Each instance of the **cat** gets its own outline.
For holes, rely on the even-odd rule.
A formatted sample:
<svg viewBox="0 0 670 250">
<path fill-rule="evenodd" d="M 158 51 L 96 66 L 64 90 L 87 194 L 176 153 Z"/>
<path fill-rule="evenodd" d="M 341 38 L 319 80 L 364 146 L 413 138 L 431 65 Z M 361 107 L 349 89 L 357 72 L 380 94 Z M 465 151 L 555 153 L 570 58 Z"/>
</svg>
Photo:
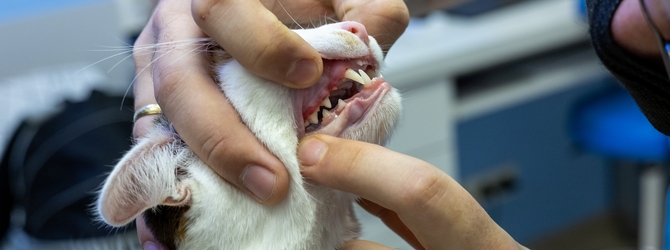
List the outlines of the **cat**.
<svg viewBox="0 0 670 250">
<path fill-rule="evenodd" d="M 96 209 L 103 222 L 116 227 L 127 225 L 143 212 L 148 226 L 163 245 L 171 249 L 338 249 L 347 241 L 359 237 L 360 227 L 353 213 L 354 195 L 331 189 L 310 182 L 301 176 L 296 152 L 299 139 L 307 135 L 319 133 L 379 144 L 386 142 L 399 118 L 401 111 L 400 95 L 379 73 L 383 65 L 383 52 L 373 37 L 367 35 L 364 25 L 354 22 L 338 22 L 310 29 L 293 30 L 319 52 L 323 60 L 323 74 L 315 86 L 305 89 L 291 89 L 253 75 L 221 50 L 211 54 L 216 66 L 214 71 L 223 92 L 238 112 L 243 121 L 255 135 L 287 168 L 290 177 L 290 187 L 285 200 L 274 206 L 262 205 L 222 179 L 188 148 L 164 117 L 158 118 L 152 131 L 138 141 L 116 165 L 101 189 Z"/>
</svg>

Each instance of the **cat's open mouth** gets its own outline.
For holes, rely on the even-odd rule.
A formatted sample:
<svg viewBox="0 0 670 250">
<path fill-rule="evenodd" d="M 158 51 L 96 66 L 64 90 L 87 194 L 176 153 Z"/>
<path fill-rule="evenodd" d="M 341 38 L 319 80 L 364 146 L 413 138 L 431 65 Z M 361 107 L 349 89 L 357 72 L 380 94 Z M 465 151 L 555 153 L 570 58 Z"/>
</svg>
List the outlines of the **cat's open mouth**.
<svg viewBox="0 0 670 250">
<path fill-rule="evenodd" d="M 338 136 L 345 130 L 356 126 L 362 123 L 367 115 L 392 87 L 383 79 L 377 70 L 377 65 L 373 59 L 360 58 L 353 60 L 324 60 L 324 72 L 318 83 L 311 88 L 294 91 L 294 110 L 301 112 L 295 115 L 299 133 L 299 137 L 316 133 Z"/>
</svg>

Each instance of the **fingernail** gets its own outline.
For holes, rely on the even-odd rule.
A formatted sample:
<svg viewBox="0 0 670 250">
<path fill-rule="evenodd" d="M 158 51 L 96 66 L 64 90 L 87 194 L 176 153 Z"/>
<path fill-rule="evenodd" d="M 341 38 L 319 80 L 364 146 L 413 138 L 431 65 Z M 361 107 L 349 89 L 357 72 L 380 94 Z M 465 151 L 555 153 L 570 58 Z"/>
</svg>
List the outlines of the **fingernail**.
<svg viewBox="0 0 670 250">
<path fill-rule="evenodd" d="M 312 82 L 316 76 L 318 69 L 317 64 L 312 60 L 305 59 L 301 59 L 294 63 L 289 70 L 287 77 L 288 80 L 294 84 L 304 86 L 312 83 Z"/>
<path fill-rule="evenodd" d="M 268 200 L 273 193 L 276 182 L 276 177 L 274 173 L 267 169 L 259 166 L 252 166 L 247 167 L 242 176 L 242 181 L 244 186 L 260 199 L 264 201 Z"/>
<path fill-rule="evenodd" d="M 312 138 L 301 144 L 298 150 L 298 158 L 301 164 L 305 167 L 314 166 L 318 164 L 323 156 L 327 150 L 327 146 L 324 142 L 317 139 Z"/>
<path fill-rule="evenodd" d="M 158 250 L 160 249 L 155 243 L 151 242 L 147 241 L 149 242 L 146 242 L 142 245 L 143 249 L 144 250 Z"/>
</svg>

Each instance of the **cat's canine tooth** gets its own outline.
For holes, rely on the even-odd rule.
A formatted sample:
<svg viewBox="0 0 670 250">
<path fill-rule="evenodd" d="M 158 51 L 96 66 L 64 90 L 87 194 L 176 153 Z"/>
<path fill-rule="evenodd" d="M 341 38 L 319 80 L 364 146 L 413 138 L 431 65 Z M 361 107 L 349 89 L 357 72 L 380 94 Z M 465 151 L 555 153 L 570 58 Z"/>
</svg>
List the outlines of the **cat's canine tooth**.
<svg viewBox="0 0 670 250">
<path fill-rule="evenodd" d="M 359 83 L 364 84 L 363 80 L 360 75 L 350 68 L 346 70 L 344 77 L 348 79 L 350 79 Z"/>
<path fill-rule="evenodd" d="M 324 118 L 329 117 L 335 114 L 325 109 L 322 111 L 322 113 Z"/>
<path fill-rule="evenodd" d="M 308 117 L 308 121 L 312 124 L 318 124 L 318 110 L 317 110 Z"/>
<path fill-rule="evenodd" d="M 306 128 L 312 124 L 307 120 L 305 120 L 304 123 L 304 127 Z"/>
<path fill-rule="evenodd" d="M 330 98 L 326 98 L 322 103 L 321 106 L 323 106 L 327 108 L 332 108 L 332 104 L 329 99 Z"/>
<path fill-rule="evenodd" d="M 370 78 L 366 73 L 366 72 L 361 69 L 359 69 L 359 73 L 362 79 L 363 79 L 363 83 L 364 87 L 368 87 L 372 85 L 372 82 Z"/>
<path fill-rule="evenodd" d="M 339 111 L 343 110 L 346 106 L 346 101 L 345 103 L 342 99 L 338 99 L 338 103 L 336 109 L 338 111 Z"/>
</svg>

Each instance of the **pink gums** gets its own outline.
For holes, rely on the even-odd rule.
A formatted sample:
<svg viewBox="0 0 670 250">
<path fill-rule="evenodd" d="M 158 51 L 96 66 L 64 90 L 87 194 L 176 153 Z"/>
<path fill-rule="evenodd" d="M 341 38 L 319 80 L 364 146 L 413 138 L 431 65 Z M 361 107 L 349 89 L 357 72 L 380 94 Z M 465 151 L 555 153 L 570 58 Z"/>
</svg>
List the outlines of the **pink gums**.
<svg viewBox="0 0 670 250">
<path fill-rule="evenodd" d="M 324 69 L 322 76 L 316 84 L 310 88 L 293 90 L 293 102 L 294 112 L 299 138 L 305 137 L 304 122 L 305 118 L 319 109 L 322 102 L 330 96 L 330 91 L 336 89 L 339 83 L 343 81 L 345 71 L 350 68 L 355 70 L 360 69 L 365 70 L 365 66 L 360 66 L 356 62 L 361 61 L 368 65 L 376 65 L 373 58 L 361 58 L 354 60 L 323 60 Z M 347 104 L 345 108 L 335 113 L 335 116 L 324 117 L 321 122 L 321 127 L 315 131 L 309 133 L 320 133 L 338 136 L 346 129 L 365 119 L 366 115 L 392 87 L 382 77 L 377 77 L 372 80 L 371 86 L 365 87 L 357 94 L 346 100 L 344 100 Z M 336 106 L 337 102 L 331 105 Z"/>
</svg>

